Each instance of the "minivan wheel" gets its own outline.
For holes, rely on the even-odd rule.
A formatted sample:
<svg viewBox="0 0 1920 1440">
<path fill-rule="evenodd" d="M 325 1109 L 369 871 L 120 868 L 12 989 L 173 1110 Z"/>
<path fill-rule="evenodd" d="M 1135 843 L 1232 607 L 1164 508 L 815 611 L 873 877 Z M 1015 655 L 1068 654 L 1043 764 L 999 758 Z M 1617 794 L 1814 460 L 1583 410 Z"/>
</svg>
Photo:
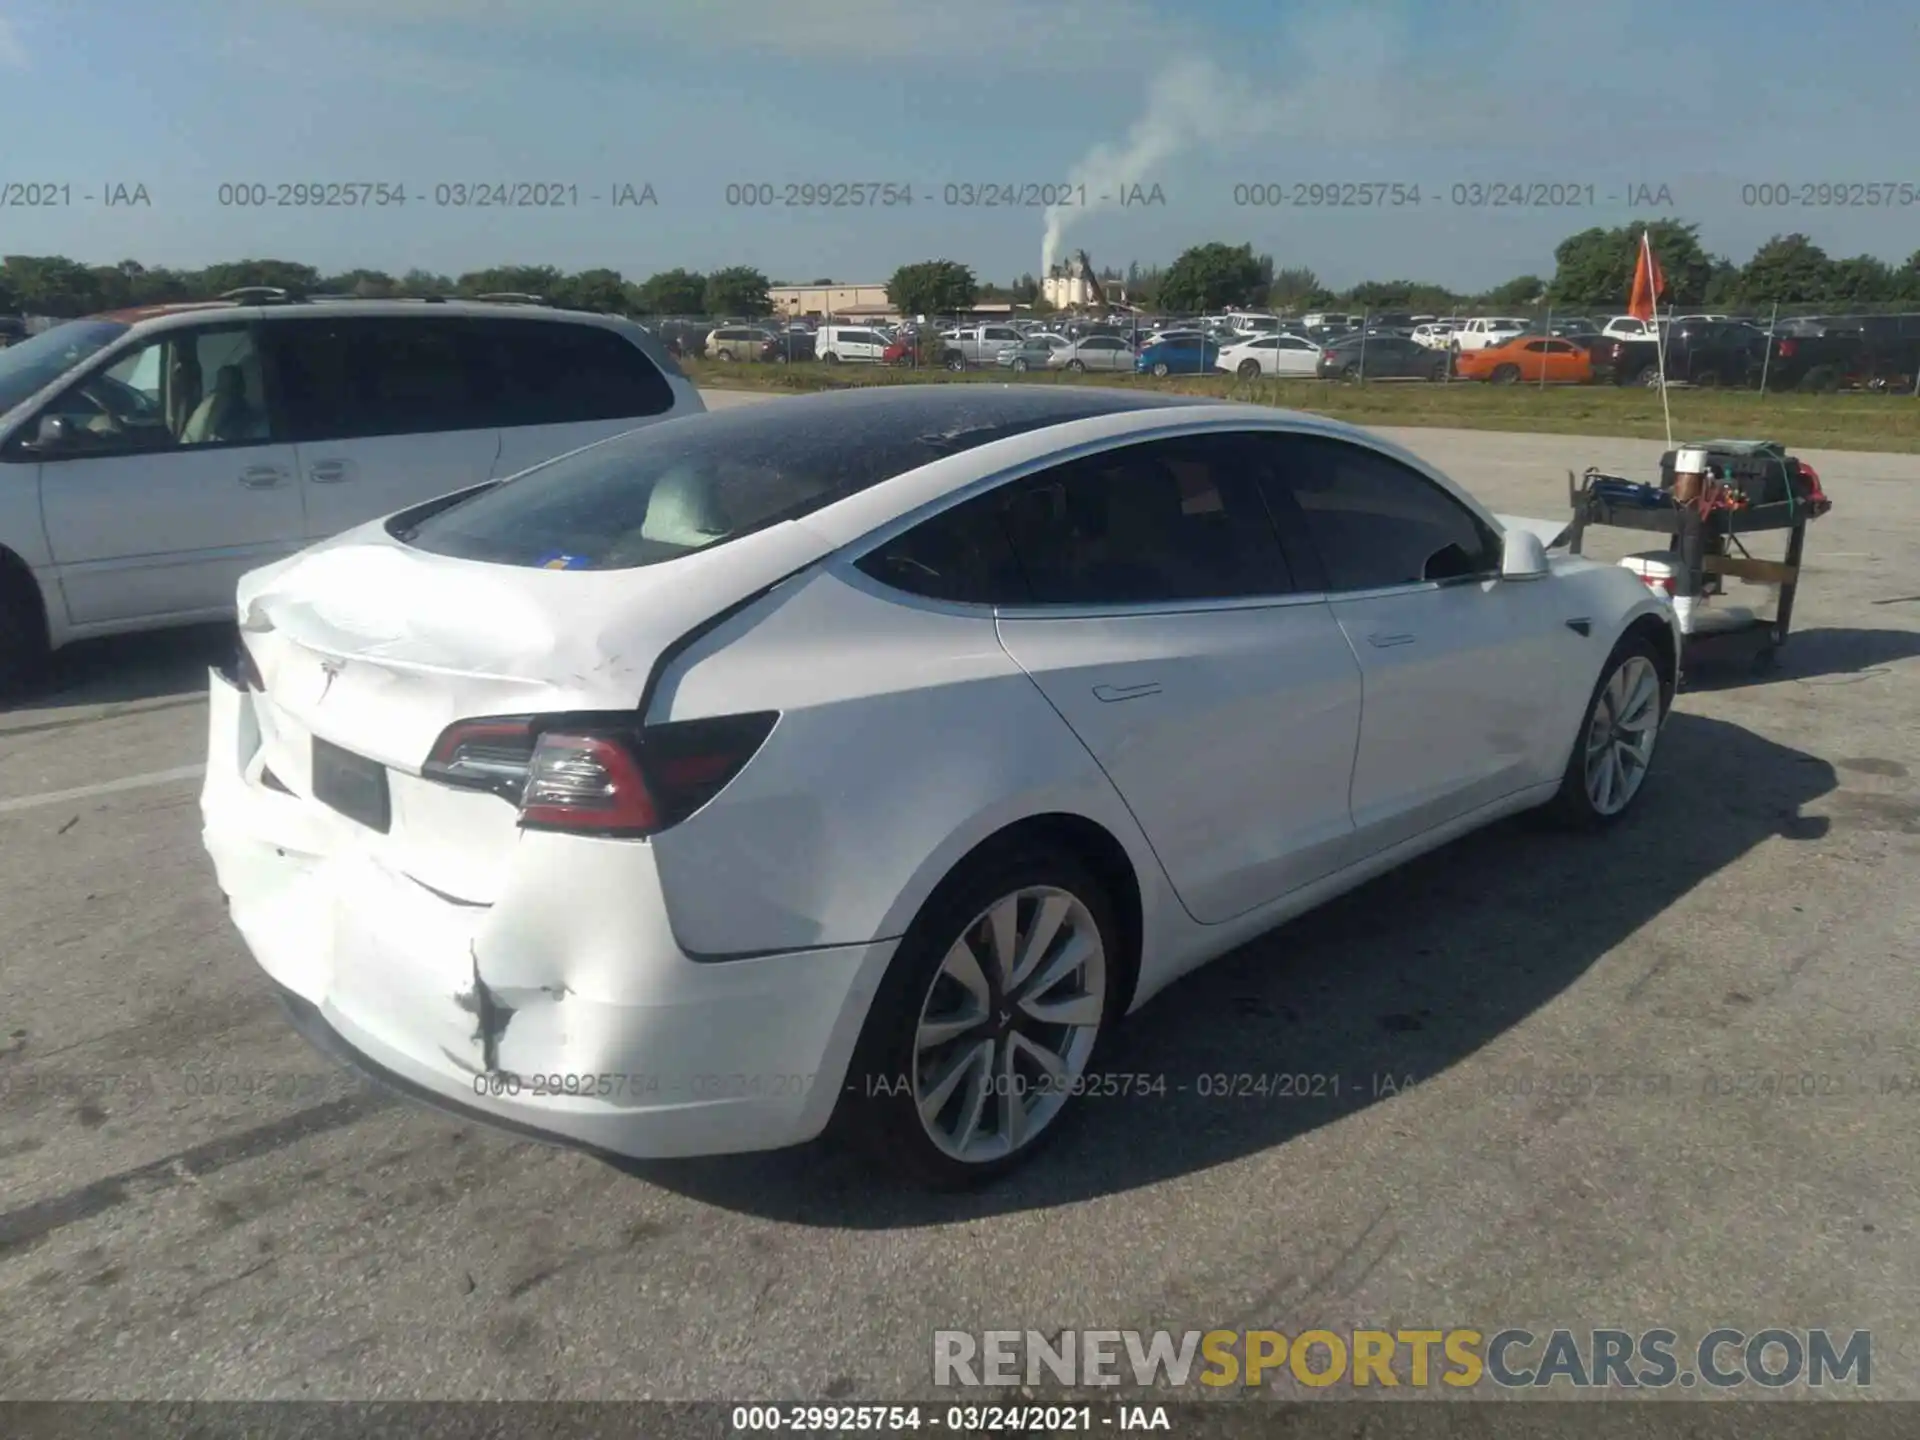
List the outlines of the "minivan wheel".
<svg viewBox="0 0 1920 1440">
<path fill-rule="evenodd" d="M 873 1001 L 849 1075 L 845 1121 L 877 1161 L 932 1188 L 950 1189 L 985 1183 L 1026 1162 L 1058 1132 L 1115 1011 L 1119 935 L 1109 900 L 1087 870 L 1069 856 L 1016 852 L 964 871 L 942 888 L 910 928 Z"/>
<path fill-rule="evenodd" d="M 824 358 L 825 363 L 832 365 L 836 365 L 842 362 L 837 353 L 833 351 L 828 351 Z"/>
<path fill-rule="evenodd" d="M 1613 824 L 1624 815 L 1640 792 L 1652 761 L 1663 720 L 1672 700 L 1671 688 L 1663 681 L 1652 643 L 1638 635 L 1628 635 L 1613 650 L 1592 693 L 1557 795 L 1549 805 L 1554 817 L 1574 829 L 1595 830 Z"/>
<path fill-rule="evenodd" d="M 0 566 L 0 700 L 4 700 L 37 675 L 45 664 L 48 653 L 47 635 L 35 598 L 24 590 L 29 581 L 22 581 Z"/>
</svg>

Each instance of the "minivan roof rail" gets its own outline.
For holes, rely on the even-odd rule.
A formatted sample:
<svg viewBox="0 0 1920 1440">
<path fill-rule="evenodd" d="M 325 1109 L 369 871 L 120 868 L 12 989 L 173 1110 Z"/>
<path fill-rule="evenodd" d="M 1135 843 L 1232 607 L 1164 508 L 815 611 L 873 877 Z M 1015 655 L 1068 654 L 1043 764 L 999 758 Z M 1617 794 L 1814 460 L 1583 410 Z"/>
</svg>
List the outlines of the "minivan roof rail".
<svg viewBox="0 0 1920 1440">
<path fill-rule="evenodd" d="M 547 303 L 542 296 L 518 292 L 488 292 L 474 296 L 477 301 L 489 303 L 543 305 Z"/>
<path fill-rule="evenodd" d="M 245 304 L 266 304 L 291 303 L 299 299 L 283 287 L 265 286 L 245 286 L 224 292 L 218 296 L 219 300 Z"/>
</svg>

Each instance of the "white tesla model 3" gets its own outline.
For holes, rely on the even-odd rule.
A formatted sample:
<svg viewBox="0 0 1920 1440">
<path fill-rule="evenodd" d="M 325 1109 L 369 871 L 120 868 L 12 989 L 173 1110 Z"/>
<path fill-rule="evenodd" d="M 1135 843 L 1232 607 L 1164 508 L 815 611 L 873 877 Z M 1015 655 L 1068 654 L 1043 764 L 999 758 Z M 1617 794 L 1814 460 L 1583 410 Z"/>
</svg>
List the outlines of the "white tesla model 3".
<svg viewBox="0 0 1920 1440">
<path fill-rule="evenodd" d="M 1357 429 L 1289 412 L 1093 388 L 874 387 L 660 424 L 344 534 L 242 581 L 240 655 L 214 676 L 203 830 L 235 923 L 306 1036 L 389 1086 L 526 1133 L 632 1158 L 732 1152 L 805 1142 L 836 1119 L 936 1185 L 988 1177 L 1026 1158 L 1097 1078 L 1098 1045 L 1117 1019 L 1178 976 L 1340 891 L 1495 818 L 1544 804 L 1586 827 L 1617 820 L 1640 790 L 1674 691 L 1677 641 L 1671 608 L 1625 569 L 1547 552 L 1559 526 L 1497 517 L 1413 456 Z"/>
</svg>

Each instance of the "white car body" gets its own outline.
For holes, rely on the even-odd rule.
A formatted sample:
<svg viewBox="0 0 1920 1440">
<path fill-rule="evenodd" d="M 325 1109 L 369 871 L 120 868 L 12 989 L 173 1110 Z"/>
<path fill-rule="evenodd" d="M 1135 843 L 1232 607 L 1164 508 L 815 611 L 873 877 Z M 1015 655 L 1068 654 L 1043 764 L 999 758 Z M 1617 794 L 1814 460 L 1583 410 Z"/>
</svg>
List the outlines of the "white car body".
<svg viewBox="0 0 1920 1440">
<path fill-rule="evenodd" d="M 1410 335 L 1413 340 L 1424 347 L 1432 349 L 1448 349 L 1456 327 L 1451 323 L 1429 322 L 1416 325 Z"/>
<path fill-rule="evenodd" d="M 1653 324 L 1633 316 L 1621 315 L 1610 318 L 1601 328 L 1601 334 L 1612 339 L 1636 340 L 1655 338 L 1657 332 Z"/>
<path fill-rule="evenodd" d="M 1510 317 L 1479 317 L 1468 320 L 1449 337 L 1450 344 L 1456 344 L 1460 351 L 1475 351 L 1503 344 L 1526 331 L 1529 323 L 1524 320 Z"/>
<path fill-rule="evenodd" d="M 639 1157 L 741 1151 L 805 1142 L 829 1123 L 907 955 L 929 955 L 920 926 L 954 882 L 1010 848 L 1054 847 L 1107 878 L 1117 929 L 1101 1002 L 1112 1021 L 1201 963 L 1411 857 L 1557 794 L 1609 655 L 1628 630 L 1671 652 L 1672 609 L 1623 568 L 1544 551 L 1564 526 L 1496 517 L 1414 456 L 1352 427 L 1289 412 L 1079 387 L 885 387 L 780 401 L 622 437 L 481 493 L 437 520 L 420 512 L 368 525 L 246 577 L 239 590 L 245 660 L 212 677 L 203 834 L 234 922 L 304 1033 L 340 1057 L 437 1104 L 557 1141 Z M 929 597 L 916 546 L 1006 502 L 1046 526 L 1060 477 L 1152 456 L 1215 456 L 1214 476 L 1169 492 L 1182 533 L 1278 538 L 1207 503 L 1257 482 L 1219 459 L 1301 450 L 1326 464 L 1370 466 L 1499 555 L 1476 576 L 1336 593 L 1274 576 L 1270 594 L 1172 603 L 974 603 Z M 671 485 L 706 454 L 744 485 L 749 453 L 836 467 L 915 437 L 969 438 L 989 437 L 784 520 L 638 569 L 563 569 L 537 562 L 545 494 L 627 465 L 653 476 L 620 546 L 719 522 Z M 460 721 L 555 714 L 639 736 L 631 763 L 598 740 L 526 762 L 524 719 L 450 732 Z M 652 793 L 632 839 L 576 830 L 572 800 L 534 802 L 525 766 L 563 788 L 598 764 L 581 815 Z M 395 537 L 494 534 L 531 549 L 510 564 L 455 557 Z M 739 753 L 704 770 L 689 748 L 724 730 Z M 331 804 L 314 798 L 316 755 L 328 769 Z"/>
<path fill-rule="evenodd" d="M 1221 348 L 1215 363 L 1215 369 L 1237 374 L 1247 362 L 1252 362 L 1264 376 L 1315 377 L 1323 348 L 1303 338 L 1280 334 L 1238 340 Z"/>
<path fill-rule="evenodd" d="M 114 336 L 73 364 L 50 365 L 48 379 L 0 414 L 0 611 L 0 643 L 14 618 L 34 632 L 37 649 L 57 649 L 78 639 L 231 618 L 239 576 L 375 516 L 520 471 L 540 461 L 663 418 L 704 412 L 698 392 L 650 335 L 628 320 L 521 305 L 355 301 L 242 306 L 222 303 L 163 307 L 71 322 L 0 355 L 0 373 L 57 337 Z M 341 326 L 432 327 L 442 337 L 481 324 L 567 328 L 537 334 L 619 338 L 658 383 L 649 402 L 624 416 L 546 423 L 510 393 L 514 414 L 473 407 L 436 424 L 395 413 L 390 424 L 333 428 L 289 416 L 286 384 L 268 393 L 261 380 L 264 356 L 298 357 L 353 332 Z M 258 425 L 242 438 L 183 438 L 191 428 L 169 422 L 162 386 L 161 355 L 204 361 L 207 371 L 230 360 Z M 81 402 L 108 418 L 92 395 L 104 388 L 153 408 L 139 445 L 110 443 L 133 427 L 88 428 L 84 443 L 53 452 L 35 447 L 44 417 L 79 414 Z M 76 354 L 87 345 L 70 337 L 63 352 Z M 207 394 L 207 373 L 193 392 Z"/>
<path fill-rule="evenodd" d="M 882 362 L 886 350 L 892 342 L 888 335 L 874 326 L 822 325 L 817 332 L 815 339 L 815 358 L 821 361 L 876 364 Z"/>
</svg>

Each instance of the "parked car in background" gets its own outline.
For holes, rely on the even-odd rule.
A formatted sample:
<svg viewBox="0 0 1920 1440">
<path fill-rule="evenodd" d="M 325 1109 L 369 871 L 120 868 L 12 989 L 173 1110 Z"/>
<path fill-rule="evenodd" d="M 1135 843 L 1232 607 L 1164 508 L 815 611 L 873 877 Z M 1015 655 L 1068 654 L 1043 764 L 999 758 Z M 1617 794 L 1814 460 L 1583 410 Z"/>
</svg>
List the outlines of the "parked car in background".
<svg viewBox="0 0 1920 1440">
<path fill-rule="evenodd" d="M 1073 344 L 1062 337 L 1050 337 L 1044 334 L 1034 333 L 1027 336 L 1019 346 L 1003 350 L 997 355 L 996 364 L 1000 367 L 1022 373 L 1060 367 L 1056 357 Z M 1059 344 L 1052 343 L 1055 338 L 1059 338 Z"/>
<path fill-rule="evenodd" d="M 542 461 L 653 421 L 704 411 L 698 393 L 655 339 L 630 320 L 526 305 L 401 301 L 286 301 L 149 307 L 74 320 L 0 352 L 0 675 L 23 673 L 45 652 L 80 638 L 231 618 L 237 577 L 375 517 L 516 474 Z"/>
<path fill-rule="evenodd" d="M 1735 322 L 1692 322 L 1668 328 L 1663 341 L 1650 334 L 1642 338 L 1610 340 L 1604 348 L 1607 368 L 1618 385 L 1658 386 L 1661 372 L 1661 345 L 1665 346 L 1665 372 L 1667 381 L 1705 387 L 1754 385 L 1767 358 L 1767 336 L 1753 327 Z"/>
<path fill-rule="evenodd" d="M 759 359 L 766 362 L 790 363 L 810 361 L 816 359 L 815 336 L 811 330 L 795 328 L 783 331 L 764 343 Z"/>
<path fill-rule="evenodd" d="M 1654 324 L 1629 315 L 1617 315 L 1607 320 L 1601 328 L 1601 333 L 1610 339 L 1629 340 L 1652 339 L 1657 335 Z"/>
<path fill-rule="evenodd" d="M 948 370 L 962 370 L 972 366 L 994 364 L 1004 350 L 1018 347 L 1024 339 L 1020 331 L 1007 324 L 989 324 L 956 328 L 944 331 L 941 361 Z"/>
<path fill-rule="evenodd" d="M 774 331 L 759 326 L 725 326 L 713 329 L 706 338 L 705 353 L 709 358 L 725 362 L 758 360 L 766 343 L 777 338 Z"/>
<path fill-rule="evenodd" d="M 1054 363 L 1056 367 L 1075 373 L 1090 371 L 1109 372 L 1133 372 L 1137 355 L 1124 339 L 1110 335 L 1090 335 L 1073 342 L 1055 354 Z"/>
<path fill-rule="evenodd" d="M 1440 380 L 1447 375 L 1452 358 L 1448 352 L 1437 352 L 1407 338 L 1352 335 L 1342 338 L 1324 348 L 1315 369 L 1321 378 L 1357 381 L 1364 379 L 1405 379 Z"/>
<path fill-rule="evenodd" d="M 1588 384 L 1593 378 L 1592 359 L 1586 347 L 1564 337 L 1525 334 L 1478 351 L 1462 351 L 1454 360 L 1454 375 L 1465 380 L 1479 380 L 1497 384 L 1529 383 L 1538 384 Z"/>
<path fill-rule="evenodd" d="M 891 342 L 883 333 L 866 326 L 826 325 L 821 327 L 814 338 L 814 348 L 817 359 L 830 364 L 847 363 L 877 364 L 882 362 Z"/>
<path fill-rule="evenodd" d="M 24 318 L 13 316 L 0 316 L 0 348 L 25 340 L 28 334 Z"/>
<path fill-rule="evenodd" d="M 1502 343 L 1526 331 L 1530 322 L 1524 319 L 1511 317 L 1475 317 L 1464 322 L 1451 338 L 1450 347 L 1462 353 L 1483 349 Z"/>
<path fill-rule="evenodd" d="M 1453 325 L 1434 321 L 1415 326 L 1410 336 L 1416 343 L 1431 349 L 1444 349 L 1448 347 L 1453 333 Z"/>
<path fill-rule="evenodd" d="M 1207 374 L 1215 368 L 1219 353 L 1219 345 L 1194 331 L 1175 335 L 1143 346 L 1133 363 L 1137 373 L 1165 376 L 1172 374 Z"/>
<path fill-rule="evenodd" d="M 1216 368 L 1234 374 L 1243 379 L 1290 376 L 1311 378 L 1317 375 L 1321 348 L 1306 339 L 1290 335 L 1268 335 L 1245 340 L 1222 347 L 1216 360 Z"/>
</svg>

